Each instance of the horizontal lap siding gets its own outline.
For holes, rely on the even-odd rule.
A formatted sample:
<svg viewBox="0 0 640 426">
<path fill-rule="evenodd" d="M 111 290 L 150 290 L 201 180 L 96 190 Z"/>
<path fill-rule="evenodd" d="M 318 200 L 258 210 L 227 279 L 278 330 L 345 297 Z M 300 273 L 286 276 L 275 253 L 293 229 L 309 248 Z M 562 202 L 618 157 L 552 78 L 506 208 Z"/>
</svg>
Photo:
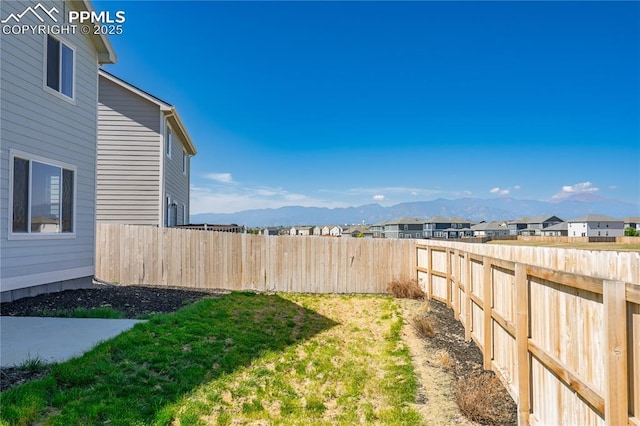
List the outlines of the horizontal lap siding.
<svg viewBox="0 0 640 426">
<path fill-rule="evenodd" d="M 103 77 L 100 77 L 99 95 L 98 148 L 97 221 L 157 225 L 161 208 L 160 185 L 160 156 L 162 151 L 160 132 L 160 111 L 158 106 L 125 89 Z"/>
<path fill-rule="evenodd" d="M 45 35 L 2 35 L 0 70 L 0 131 L 2 135 L 2 144 L 0 152 L 0 278 L 3 282 L 2 291 L 48 283 L 45 276 L 50 273 L 58 278 L 71 279 L 91 274 L 94 263 L 95 209 L 96 114 L 97 92 L 97 57 L 95 49 L 88 38 L 82 34 L 60 36 L 61 40 L 75 48 L 75 78 L 74 87 L 75 105 L 43 89 Z M 77 166 L 75 218 L 76 237 L 68 239 L 50 239 L 8 240 L 9 224 L 8 195 L 9 181 L 9 153 L 11 149 Z M 0 3 L 0 17 L 22 12 L 34 2 L 4 2 Z M 20 23 L 40 24 L 33 15 L 25 14 Z M 61 11 L 69 9 L 63 2 L 47 2 L 48 7 L 54 6 Z M 77 275 L 81 269 L 86 275 Z"/>
<path fill-rule="evenodd" d="M 172 204 L 174 201 L 177 205 L 177 224 L 188 224 L 189 198 L 189 172 L 186 176 L 183 172 L 183 155 L 184 149 L 182 143 L 174 130 L 173 135 L 173 141 L 171 154 L 171 158 L 163 155 L 165 163 L 164 175 L 165 181 L 165 194 L 169 194 Z M 183 217 L 183 204 L 187 209 L 187 218 Z"/>
</svg>

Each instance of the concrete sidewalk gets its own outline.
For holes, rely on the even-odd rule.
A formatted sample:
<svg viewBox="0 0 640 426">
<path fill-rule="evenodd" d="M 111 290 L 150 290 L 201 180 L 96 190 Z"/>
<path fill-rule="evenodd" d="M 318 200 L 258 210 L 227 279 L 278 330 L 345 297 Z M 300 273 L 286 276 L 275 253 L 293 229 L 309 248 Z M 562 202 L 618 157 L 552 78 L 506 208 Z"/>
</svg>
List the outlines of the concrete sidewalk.
<svg viewBox="0 0 640 426">
<path fill-rule="evenodd" d="M 7 367 L 19 365 L 26 360 L 37 358 L 47 363 L 60 362 L 81 355 L 92 348 L 98 343 L 111 338 L 131 328 L 136 324 L 145 321 L 125 319 L 87 319 L 63 318 L 24 317 L 0 316 L 0 366 Z"/>
</svg>

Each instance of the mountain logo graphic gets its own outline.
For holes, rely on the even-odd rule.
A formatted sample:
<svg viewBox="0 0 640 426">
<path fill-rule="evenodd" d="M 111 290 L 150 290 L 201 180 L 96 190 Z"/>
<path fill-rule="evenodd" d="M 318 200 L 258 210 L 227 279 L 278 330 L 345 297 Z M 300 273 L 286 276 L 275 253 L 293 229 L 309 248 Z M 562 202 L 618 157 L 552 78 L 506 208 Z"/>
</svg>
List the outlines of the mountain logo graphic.
<svg viewBox="0 0 640 426">
<path fill-rule="evenodd" d="M 34 7 L 27 7 L 22 13 L 16 14 L 12 13 L 6 18 L 0 21 L 3 24 L 5 24 L 12 20 L 16 23 L 19 23 L 22 18 L 28 13 L 30 13 L 36 17 L 40 22 L 44 23 L 45 21 L 41 15 L 46 15 L 55 22 L 59 22 L 53 13 L 58 14 L 59 12 L 57 8 L 53 7 L 48 11 L 40 2 Z M 40 11 L 40 14 L 37 12 Z"/>
</svg>

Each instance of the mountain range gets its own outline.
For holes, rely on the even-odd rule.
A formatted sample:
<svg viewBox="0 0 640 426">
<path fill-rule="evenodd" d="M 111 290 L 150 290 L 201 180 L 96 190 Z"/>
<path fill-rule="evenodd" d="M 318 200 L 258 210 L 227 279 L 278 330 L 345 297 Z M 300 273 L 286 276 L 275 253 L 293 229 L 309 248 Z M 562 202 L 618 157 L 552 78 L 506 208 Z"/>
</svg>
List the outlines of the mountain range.
<svg viewBox="0 0 640 426">
<path fill-rule="evenodd" d="M 476 198 L 438 199 L 430 201 L 408 202 L 385 207 L 375 203 L 356 207 L 332 208 L 289 206 L 273 209 L 259 209 L 247 210 L 234 213 L 204 213 L 191 215 L 191 223 L 227 224 L 232 223 L 251 227 L 340 224 L 372 224 L 402 217 L 412 217 L 427 218 L 435 216 L 460 218 L 478 222 L 483 221 L 508 220 L 541 215 L 555 215 L 564 220 L 570 220 L 586 214 L 604 214 L 620 219 L 632 216 L 640 216 L 640 204 L 636 204 L 594 196 L 582 196 L 552 201 L 521 200 L 509 197 L 485 199 Z"/>
</svg>

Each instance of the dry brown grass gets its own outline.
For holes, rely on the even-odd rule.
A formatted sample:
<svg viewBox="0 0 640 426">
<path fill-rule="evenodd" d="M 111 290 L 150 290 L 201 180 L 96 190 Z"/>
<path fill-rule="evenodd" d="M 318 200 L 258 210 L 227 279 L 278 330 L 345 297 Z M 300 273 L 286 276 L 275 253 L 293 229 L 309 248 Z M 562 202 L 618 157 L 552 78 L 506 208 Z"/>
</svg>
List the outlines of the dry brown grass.
<svg viewBox="0 0 640 426">
<path fill-rule="evenodd" d="M 421 338 L 431 338 L 435 336 L 435 332 L 433 320 L 427 316 L 415 316 L 411 322 L 411 324 L 415 331 L 417 335 Z"/>
<path fill-rule="evenodd" d="M 394 280 L 389 284 L 388 289 L 389 293 L 398 298 L 419 299 L 425 297 L 425 293 L 419 286 L 416 280 Z"/>
<path fill-rule="evenodd" d="M 439 366 L 447 370 L 451 370 L 455 366 L 455 362 L 451 354 L 448 350 L 444 349 L 438 349 L 434 354 L 434 362 Z"/>
<path fill-rule="evenodd" d="M 504 424 L 509 421 L 510 415 L 504 403 L 504 389 L 500 381 L 493 373 L 487 372 L 482 372 L 466 377 L 459 378 L 454 385 L 454 398 L 464 416 L 473 421 L 484 424 Z"/>
</svg>

